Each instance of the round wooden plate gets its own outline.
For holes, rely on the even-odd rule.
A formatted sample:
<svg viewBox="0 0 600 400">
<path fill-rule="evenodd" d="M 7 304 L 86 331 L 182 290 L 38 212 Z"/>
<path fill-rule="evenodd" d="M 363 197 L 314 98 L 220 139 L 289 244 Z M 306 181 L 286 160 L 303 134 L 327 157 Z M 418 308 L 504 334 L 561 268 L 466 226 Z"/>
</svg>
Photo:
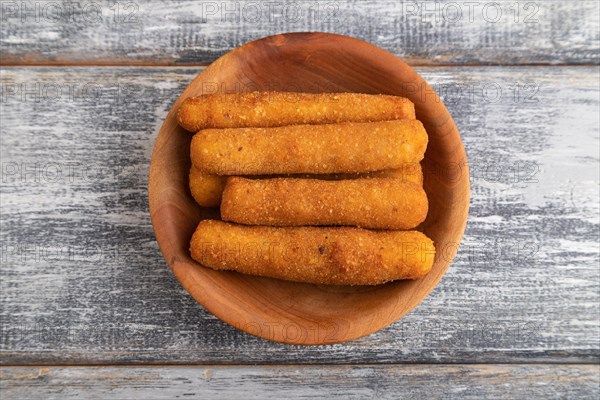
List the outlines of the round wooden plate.
<svg viewBox="0 0 600 400">
<path fill-rule="evenodd" d="M 395 56 L 371 44 L 345 36 L 321 33 L 294 33 L 272 36 L 249 43 L 228 53 L 213 63 L 191 82 L 169 112 L 156 140 L 149 176 L 149 203 L 152 222 L 160 248 L 175 276 L 192 296 L 209 311 L 230 325 L 256 336 L 279 342 L 308 345 L 344 342 L 373 333 L 395 322 L 423 300 L 446 272 L 456 252 L 465 228 L 469 205 L 469 176 L 465 151 L 458 131 L 447 109 L 435 93 L 415 71 Z M 429 135 L 429 145 L 423 162 L 424 182 L 430 205 L 428 217 L 420 228 L 435 242 L 437 251 L 433 269 L 425 278 L 414 281 L 400 281 L 372 287 L 336 287 L 297 283 L 207 269 L 190 258 L 189 241 L 199 221 L 204 218 L 218 217 L 218 212 L 200 207 L 195 203 L 188 189 L 189 149 L 192 134 L 179 127 L 176 121 L 176 112 L 185 98 L 206 93 L 250 91 L 255 90 L 381 93 L 407 97 L 415 103 L 417 118 L 422 121 Z"/>
</svg>

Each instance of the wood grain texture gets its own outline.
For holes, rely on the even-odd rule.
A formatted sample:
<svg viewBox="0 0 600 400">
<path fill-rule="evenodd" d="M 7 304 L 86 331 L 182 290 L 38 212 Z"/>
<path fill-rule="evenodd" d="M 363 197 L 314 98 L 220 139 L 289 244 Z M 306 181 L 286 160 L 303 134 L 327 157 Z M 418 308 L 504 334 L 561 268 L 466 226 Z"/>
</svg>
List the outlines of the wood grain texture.
<svg viewBox="0 0 600 400">
<path fill-rule="evenodd" d="M 53 399 L 110 398 L 115 400 L 136 398 L 153 399 L 192 399 L 221 398 L 234 399 L 260 399 L 270 397 L 293 399 L 321 399 L 325 397 L 335 399 L 395 399 L 407 397 L 421 399 L 480 399 L 485 398 L 504 399 L 527 398 L 560 399 L 596 399 L 600 393 L 600 367 L 588 365 L 460 365 L 313 366 L 262 366 L 144 367 L 131 368 L 119 367 L 0 367 L 0 387 L 4 399 Z"/>
<path fill-rule="evenodd" d="M 600 62 L 598 23 L 600 6 L 596 0 L 572 1 L 524 1 L 504 0 L 475 2 L 446 0 L 433 2 L 388 0 L 382 1 L 330 0 L 285 2 L 259 1 L 195 1 L 181 0 L 165 2 L 158 0 L 115 2 L 111 0 L 65 3 L 48 0 L 28 1 L 3 1 L 0 32 L 0 47 L 3 64 L 141 64 L 145 65 L 206 64 L 240 45 L 265 36 L 286 32 L 318 31 L 339 33 L 371 42 L 401 57 L 411 64 L 587 64 Z"/>
<path fill-rule="evenodd" d="M 274 344 L 249 336 L 224 324 L 197 305 L 172 276 L 157 247 L 148 217 L 146 179 L 155 134 L 175 99 L 200 70 L 196 68 L 6 68 L 2 70 L 3 96 L 0 111 L 2 122 L 1 267 L 2 323 L 0 341 L 3 363 L 186 363 L 519 362 L 598 362 L 598 151 L 598 69 L 594 67 L 488 67 L 448 68 L 419 68 L 420 73 L 443 97 L 463 136 L 471 167 L 472 199 L 469 223 L 459 255 L 442 281 L 424 302 L 401 321 L 372 336 L 346 344 L 309 348 Z M 260 329 L 284 329 L 280 325 Z M 52 91 L 61 88 L 60 98 Z"/>
</svg>

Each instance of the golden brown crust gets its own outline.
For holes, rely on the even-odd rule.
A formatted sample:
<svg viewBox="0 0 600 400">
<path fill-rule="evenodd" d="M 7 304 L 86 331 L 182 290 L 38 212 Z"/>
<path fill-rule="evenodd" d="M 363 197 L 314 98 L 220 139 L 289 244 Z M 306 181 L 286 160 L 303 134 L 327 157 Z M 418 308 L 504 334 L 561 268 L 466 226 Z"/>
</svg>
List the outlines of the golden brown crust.
<svg viewBox="0 0 600 400">
<path fill-rule="evenodd" d="M 426 149 L 428 138 L 423 125 L 417 120 L 396 120 L 364 123 L 344 123 L 324 125 L 298 125 L 270 128 L 245 128 L 209 129 L 198 132 L 192 139 L 191 148 L 192 163 L 205 173 L 224 175 L 295 174 L 302 173 L 318 174 L 341 173 L 357 173 L 399 168 L 408 163 L 421 162 Z"/>
<path fill-rule="evenodd" d="M 393 178 L 370 178 L 330 181 L 314 179 L 285 178 L 263 179 L 247 179 L 239 177 L 229 177 L 223 193 L 221 208 L 222 220 L 251 225 L 288 226 L 319 225 L 343 225 L 377 229 L 412 229 L 424 221 L 428 210 L 427 195 L 421 186 Z"/>
<path fill-rule="evenodd" d="M 218 207 L 220 204 L 223 191 L 225 185 L 226 177 L 204 173 L 193 166 L 190 168 L 189 179 L 190 192 L 198 204 L 204 207 Z"/>
<path fill-rule="evenodd" d="M 192 258 L 206 267 L 218 270 L 234 270 L 242 273 L 310 283 L 340 285 L 375 285 L 399 279 L 417 279 L 427 274 L 432 267 L 435 251 L 433 242 L 422 233 L 415 231 L 371 231 L 359 228 L 337 227 L 322 228 L 308 227 L 284 227 L 243 226 L 214 220 L 203 220 L 198 226 L 192 238 L 190 248 Z"/>
<path fill-rule="evenodd" d="M 284 92 L 248 92 L 246 93 L 211 94 L 185 99 L 178 111 L 178 122 L 184 129 L 194 132 L 208 128 L 258 127 L 268 127 L 303 124 L 323 124 L 352 121 L 361 122 L 401 119 L 415 119 L 415 105 L 408 99 L 396 96 L 349 93 L 325 93 L 319 94 Z"/>
</svg>

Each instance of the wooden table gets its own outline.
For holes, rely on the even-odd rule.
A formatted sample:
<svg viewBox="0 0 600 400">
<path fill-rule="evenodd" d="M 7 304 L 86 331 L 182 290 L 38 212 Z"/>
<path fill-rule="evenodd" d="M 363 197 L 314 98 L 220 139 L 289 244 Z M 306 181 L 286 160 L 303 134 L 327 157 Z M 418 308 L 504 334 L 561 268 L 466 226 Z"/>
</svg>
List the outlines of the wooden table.
<svg viewBox="0 0 600 400">
<path fill-rule="evenodd" d="M 1 257 L 1 393 L 2 399 L 137 398 L 282 398 L 595 398 L 600 394 L 599 307 L 599 205 L 600 7 L 596 1 L 397 2 L 389 1 L 300 1 L 291 6 L 282 2 L 100 1 L 76 3 L 2 0 L 1 5 Z M 215 58 L 250 40 L 287 31 L 328 31 L 357 37 L 381 46 L 412 64 L 444 99 L 463 136 L 471 166 L 472 204 L 465 237 L 453 266 L 430 296 L 405 318 L 374 335 L 345 344 L 311 347 L 289 346 L 255 338 L 226 325 L 195 303 L 172 276 L 155 242 L 147 208 L 147 173 L 155 135 L 172 103 L 187 84 Z"/>
</svg>

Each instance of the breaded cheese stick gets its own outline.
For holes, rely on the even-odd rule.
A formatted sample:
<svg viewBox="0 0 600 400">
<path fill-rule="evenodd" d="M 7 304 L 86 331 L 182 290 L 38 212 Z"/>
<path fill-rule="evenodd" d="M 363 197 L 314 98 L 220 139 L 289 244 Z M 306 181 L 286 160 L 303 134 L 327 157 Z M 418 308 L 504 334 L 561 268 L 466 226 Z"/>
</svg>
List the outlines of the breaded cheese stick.
<svg viewBox="0 0 600 400">
<path fill-rule="evenodd" d="M 409 163 L 398 169 L 378 171 L 358 174 L 299 175 L 289 176 L 278 176 L 274 175 L 260 176 L 255 176 L 252 178 L 296 177 L 331 180 L 369 178 L 392 178 L 419 185 L 423 185 L 423 176 L 420 163 Z M 189 180 L 191 192 L 197 203 L 205 207 L 219 207 L 223 191 L 225 184 L 226 176 L 222 176 L 204 173 L 192 166 L 190 172 Z"/>
<path fill-rule="evenodd" d="M 178 120 L 180 125 L 187 130 L 194 132 L 208 128 L 263 127 L 268 127 L 303 124 L 322 124 L 342 122 L 362 122 L 401 119 L 415 119 L 415 105 L 408 99 L 396 96 L 349 93 L 327 93 L 319 94 L 284 92 L 249 92 L 247 93 L 211 94 L 185 99 L 178 112 Z"/>
<path fill-rule="evenodd" d="M 217 270 L 232 270 L 247 274 L 318 284 L 343 285 L 375 285 L 399 279 L 416 279 L 424 276 L 431 270 L 435 256 L 435 249 L 432 241 L 421 232 L 413 231 L 370 231 L 359 228 L 339 227 L 279 227 L 245 226 L 214 220 L 203 220 L 198 226 L 191 240 L 190 249 L 192 258 L 204 266 Z"/>
<path fill-rule="evenodd" d="M 295 226 L 344 225 L 375 229 L 413 229 L 426 219 L 428 209 L 427 195 L 421 186 L 392 178 L 368 178 L 349 180 L 328 181 L 315 179 L 287 178 L 261 179 L 247 179 L 239 177 L 229 177 L 223 193 L 221 208 L 221 216 L 223 220 L 250 225 Z"/>
<path fill-rule="evenodd" d="M 212 174 L 205 174 L 193 166 L 190 168 L 189 179 L 190 192 L 198 204 L 204 207 L 218 207 L 220 204 L 223 191 L 225 185 L 226 177 Z"/>
<path fill-rule="evenodd" d="M 345 123 L 322 125 L 298 125 L 270 128 L 239 128 L 203 130 L 194 135 L 191 145 L 191 155 L 192 163 L 203 172 L 221 175 L 302 174 L 357 173 L 399 168 L 405 163 L 418 162 L 423 159 L 428 140 L 427 133 L 419 120 L 395 120 L 364 123 Z"/>
</svg>

